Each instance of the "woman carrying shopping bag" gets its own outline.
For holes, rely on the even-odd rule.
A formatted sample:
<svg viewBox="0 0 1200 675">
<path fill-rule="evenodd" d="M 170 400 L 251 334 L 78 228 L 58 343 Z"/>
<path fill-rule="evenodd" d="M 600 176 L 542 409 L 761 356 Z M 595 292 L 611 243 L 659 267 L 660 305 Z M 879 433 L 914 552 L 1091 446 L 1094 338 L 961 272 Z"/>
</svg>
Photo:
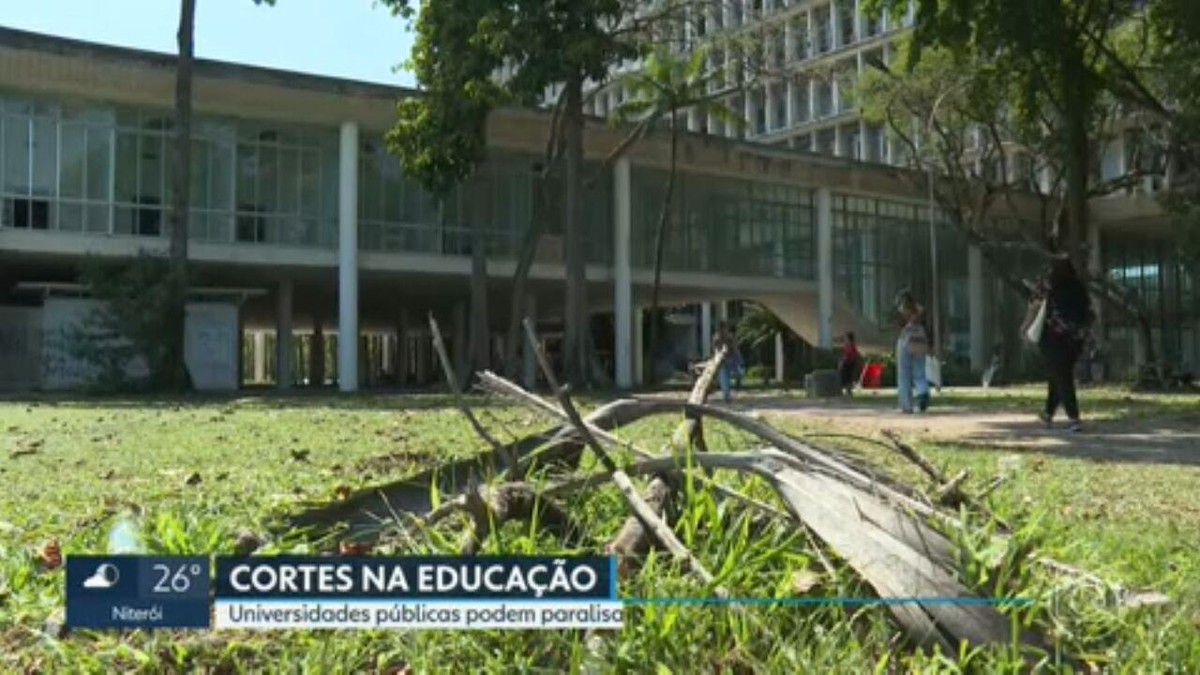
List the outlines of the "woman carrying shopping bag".
<svg viewBox="0 0 1200 675">
<path fill-rule="evenodd" d="M 1038 416 L 1046 426 L 1050 426 L 1059 406 L 1063 406 L 1069 421 L 1068 431 L 1081 431 L 1080 416 L 1076 392 L 1074 370 L 1087 339 L 1093 316 L 1088 291 L 1078 276 L 1069 257 L 1061 256 L 1055 259 L 1043 280 L 1035 289 L 1022 333 L 1027 341 L 1038 346 L 1047 367 L 1047 397 L 1044 410 Z"/>
</svg>

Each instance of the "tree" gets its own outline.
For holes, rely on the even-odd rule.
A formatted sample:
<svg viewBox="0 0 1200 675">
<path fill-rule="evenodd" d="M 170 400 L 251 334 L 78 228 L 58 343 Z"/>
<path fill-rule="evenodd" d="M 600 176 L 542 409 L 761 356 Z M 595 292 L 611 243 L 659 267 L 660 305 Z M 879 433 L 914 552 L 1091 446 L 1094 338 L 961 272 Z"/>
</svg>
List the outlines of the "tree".
<svg viewBox="0 0 1200 675">
<path fill-rule="evenodd" d="M 194 32 L 196 0 L 181 0 L 177 39 L 178 54 L 176 72 L 173 165 L 170 220 L 171 228 L 169 249 L 170 273 L 166 280 L 168 286 L 162 328 L 164 347 L 162 371 L 156 375 L 160 386 L 177 391 L 191 389 L 190 376 L 187 370 L 185 352 L 186 306 L 188 290 L 188 256 L 191 167 L 192 87 L 194 64 Z M 275 0 L 252 0 L 257 4 L 273 5 Z"/>
<path fill-rule="evenodd" d="M 418 15 L 407 0 L 383 0 L 396 13 L 411 18 L 416 14 L 417 39 L 410 62 L 426 94 L 400 107 L 398 124 L 393 134 L 397 144 L 422 153 L 431 148 L 449 166 L 472 166 L 480 160 L 485 142 L 483 121 L 490 110 L 501 102 L 536 104 L 550 87 L 562 87 L 559 116 L 565 157 L 564 210 L 566 288 L 563 368 L 568 382 L 578 384 L 588 379 L 588 320 L 582 216 L 582 182 L 584 111 L 583 85 L 586 80 L 603 81 L 612 65 L 638 54 L 630 38 L 619 29 L 629 7 L 620 0 L 553 0 L 446 0 L 422 3 Z M 501 83 L 494 75 L 502 65 L 512 66 L 511 75 Z M 471 124 L 462 129 L 451 122 L 464 116 L 462 105 Z M 426 134 L 412 135 L 423 117 Z M 429 104 L 430 94 L 441 100 Z"/>
<path fill-rule="evenodd" d="M 666 239 L 672 217 L 676 185 L 680 111 L 691 108 L 701 115 L 711 115 L 722 120 L 736 123 L 742 121 L 716 96 L 710 95 L 707 90 L 711 78 L 706 66 L 709 53 L 707 48 L 698 48 L 686 59 L 676 57 L 669 49 L 660 47 L 651 51 L 645 60 L 642 69 L 624 78 L 629 88 L 630 97 L 617 109 L 616 122 L 636 122 L 633 130 L 611 156 L 610 160 L 623 152 L 632 142 L 643 137 L 665 118 L 669 131 L 670 143 L 668 177 L 654 239 L 654 273 L 651 298 L 649 354 L 658 354 L 660 322 L 659 318 L 661 278 Z M 653 358 L 645 360 L 645 382 L 654 385 L 655 367 Z"/>
<path fill-rule="evenodd" d="M 485 155 L 485 127 L 489 112 L 503 96 L 500 90 L 489 78 L 499 63 L 490 51 L 477 49 L 472 44 L 477 28 L 472 20 L 493 3 L 468 0 L 460 3 L 436 3 L 426 6 L 421 14 L 410 65 L 424 87 L 422 96 L 402 101 L 398 106 L 396 123 L 385 137 L 389 150 L 398 157 L 405 173 L 416 180 L 438 200 L 444 226 L 448 200 L 461 196 L 461 186 L 472 176 Z M 476 217 L 468 224 L 471 229 L 471 280 L 470 357 L 459 377 L 465 381 L 475 367 L 486 368 L 490 359 L 490 334 L 487 308 L 486 223 Z M 463 210 L 459 201 L 454 210 L 461 224 Z M 407 6 L 393 5 L 393 10 L 408 13 Z M 447 52 L 458 56 L 453 59 L 440 57 Z"/>
<path fill-rule="evenodd" d="M 1163 175 L 1166 189 L 1161 195 L 1163 205 L 1173 215 L 1182 253 L 1193 261 L 1200 260 L 1200 185 L 1196 172 L 1200 164 L 1200 4 L 1189 0 L 1153 0 L 1110 40 L 1094 35 L 1097 46 L 1106 56 L 1106 72 L 1112 83 L 1112 93 L 1140 123 L 1141 137 L 1153 156 L 1138 158 L 1142 163 Z"/>
<path fill-rule="evenodd" d="M 195 0 L 181 0 L 180 19 L 177 33 L 178 55 L 176 76 L 172 199 L 170 244 L 169 248 L 170 272 L 167 280 L 168 299 L 163 325 L 165 342 L 163 386 L 178 392 L 190 388 L 185 356 L 185 342 L 186 306 L 188 286 L 188 213 L 190 198 L 191 133 Z"/>
<path fill-rule="evenodd" d="M 913 33 L 914 47 L 910 52 L 909 68 L 918 63 L 925 47 L 944 47 L 959 57 L 983 56 L 1011 75 L 1021 95 L 1021 104 L 1010 111 L 1030 124 L 1041 122 L 1038 115 L 1051 110 L 1056 118 L 1054 144 L 1065 174 L 1065 218 L 1055 231 L 1055 246 L 1070 253 L 1080 270 L 1086 270 L 1082 244 L 1088 227 L 1088 181 L 1093 150 L 1088 130 L 1093 126 L 1100 96 L 1108 88 L 1101 69 L 1106 55 L 1096 46 L 1095 36 L 1110 36 L 1133 13 L 1133 3 L 1116 0 L 1046 0 L 1014 3 L 1003 0 L 913 0 L 916 4 L 916 26 Z M 908 8 L 909 0 L 864 0 L 864 10 L 876 16 L 882 11 L 891 11 L 897 17 Z"/>
<path fill-rule="evenodd" d="M 1005 68 L 1004 61 L 988 54 L 935 47 L 927 49 L 913 66 L 896 72 L 879 62 L 860 79 L 857 92 L 865 119 L 873 123 L 886 123 L 891 134 L 900 141 L 914 167 L 921 170 L 908 175 L 915 188 L 931 192 L 949 223 L 979 250 L 992 271 L 1016 294 L 1026 299 L 1030 295 L 1019 270 L 1012 268 L 1002 253 L 1016 247 L 1047 261 L 1055 249 L 1057 228 L 1065 205 L 1063 156 L 1057 152 L 1060 118 L 1044 111 L 1018 110 L 1025 101 L 1022 77 Z M 1104 275 L 1089 275 L 1088 284 L 1093 293 L 1129 315 L 1140 328 L 1145 351 L 1139 361 L 1150 365 L 1156 362 L 1148 311 L 1119 285 Z M 1088 115 L 1095 122 L 1088 134 L 1094 135 L 1111 126 L 1119 110 L 1103 97 Z M 1121 188 L 1140 175 L 1136 172 L 1088 187 L 1086 198 L 1100 196 Z M 1030 220 L 1017 201 L 1036 197 L 1039 206 Z M 900 54 L 903 59 L 911 44 L 900 43 Z M 914 132 L 914 125 L 923 131 L 920 139 Z M 1018 224 L 1002 226 L 1005 219 Z"/>
</svg>

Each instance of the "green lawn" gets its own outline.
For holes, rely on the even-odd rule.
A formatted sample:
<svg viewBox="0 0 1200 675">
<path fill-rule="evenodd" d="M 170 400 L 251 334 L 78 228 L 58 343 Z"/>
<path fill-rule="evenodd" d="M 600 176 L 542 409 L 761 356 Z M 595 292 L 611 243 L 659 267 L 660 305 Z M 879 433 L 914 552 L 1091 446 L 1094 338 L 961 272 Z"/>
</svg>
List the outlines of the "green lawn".
<svg viewBox="0 0 1200 675">
<path fill-rule="evenodd" d="M 307 500 L 332 500 L 342 485 L 358 489 L 483 449 L 445 397 L 431 396 L 192 399 L 174 402 L 127 399 L 0 401 L 0 599 L 0 671 L 285 672 L 385 672 L 407 662 L 420 672 L 578 669 L 590 659 L 600 658 L 600 670 L 702 672 L 714 670 L 784 672 L 836 669 L 859 672 L 899 660 L 902 668 L 955 670 L 952 662 L 898 652 L 890 643 L 894 630 L 881 609 L 751 609 L 745 617 L 723 608 L 637 609 L 618 638 L 609 640 L 598 657 L 589 656 L 581 636 L 566 632 L 414 633 L 360 632 L 74 634 L 54 637 L 45 624 L 62 619 L 62 571 L 40 572 L 33 555 L 47 542 L 57 538 L 66 554 L 106 551 L 108 533 L 120 518 L 135 522 L 148 552 L 214 553 L 231 551 L 240 529 L 263 533 L 269 519 Z M 1120 582 L 1166 592 L 1174 601 L 1168 609 L 1102 610 L 1042 578 L 1027 582 L 1056 600 L 1037 616 L 1055 621 L 1060 639 L 1107 668 L 1132 672 L 1200 669 L 1200 448 L 1191 462 L 1113 462 L 1042 452 L 917 443 L 951 471 L 970 467 L 976 487 L 998 472 L 1012 475 L 992 498 L 997 513 L 1040 541 L 1040 551 Z M 817 573 L 827 593 L 862 592 L 849 574 L 825 575 L 810 540 L 781 524 L 760 525 L 733 507 L 695 493 L 678 528 L 682 538 L 739 595 L 788 594 L 796 572 Z M 1094 414 L 1154 425 L 1174 423 L 1200 405 L 1199 400 L 1134 394 L 1109 389 L 1084 392 L 1084 406 Z M 597 550 L 616 530 L 625 512 L 618 496 L 611 489 L 574 497 L 568 506 L 590 526 L 584 549 Z M 706 594 L 663 560 L 653 561 L 621 589 L 630 596 Z M 939 401 L 984 410 L 1031 409 L 1036 390 L 988 393 L 948 392 Z M 545 428 L 548 420 L 505 405 L 482 407 L 481 419 L 504 439 Z M 487 552 L 559 551 L 562 545 L 514 523 L 488 544 Z M 655 449 L 676 420 L 658 419 L 621 431 Z M 718 425 L 708 425 L 713 449 L 745 449 L 750 439 Z M 454 551 L 455 522 L 415 544 L 417 551 Z M 296 537 L 273 542 L 267 551 L 313 551 L 329 545 Z M 916 476 L 889 453 L 865 446 L 852 448 L 908 477 Z M 790 431 L 829 430 L 829 421 L 779 419 Z M 1003 666 L 1006 655 L 983 655 L 959 662 L 987 669 Z M 385 543 L 382 553 L 413 549 L 411 544 Z M 881 397 L 866 397 L 854 405 L 882 405 Z M 755 483 L 743 488 L 764 497 L 769 493 Z"/>
</svg>

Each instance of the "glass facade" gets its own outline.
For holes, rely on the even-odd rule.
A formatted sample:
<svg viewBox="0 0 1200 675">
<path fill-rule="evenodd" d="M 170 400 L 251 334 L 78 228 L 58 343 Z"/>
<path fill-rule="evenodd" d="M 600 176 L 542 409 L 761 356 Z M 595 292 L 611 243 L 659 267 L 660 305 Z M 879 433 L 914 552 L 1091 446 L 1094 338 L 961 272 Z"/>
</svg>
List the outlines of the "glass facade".
<svg viewBox="0 0 1200 675">
<path fill-rule="evenodd" d="M 172 159 L 173 130 L 170 112 L 88 103 L 48 102 L 0 94 L 0 227 L 147 237 L 168 237 L 173 172 Z M 338 131 L 197 116 L 193 123 L 189 234 L 196 241 L 330 248 L 337 247 Z M 473 223 L 483 221 L 489 255 L 515 257 L 532 216 L 535 156 L 496 152 L 481 165 L 476 175 L 447 199 L 444 209 L 404 173 L 378 137 L 364 138 L 360 152 L 359 179 L 360 248 L 369 250 L 469 256 Z M 585 165 L 584 213 L 589 261 L 603 263 L 611 259 L 611 180 L 598 162 Z M 550 204 L 547 234 L 561 233 L 562 205 Z"/>
<path fill-rule="evenodd" d="M 894 300 L 901 289 L 909 289 L 927 307 L 931 297 L 932 275 L 928 207 L 914 203 L 834 194 L 832 201 L 833 279 L 835 294 L 865 319 L 884 329 L 891 329 L 894 317 Z M 945 222 L 940 214 L 935 214 L 938 252 L 939 299 L 943 334 L 942 345 L 944 353 L 967 358 L 970 350 L 970 322 L 966 242 L 956 230 Z"/>
<path fill-rule="evenodd" d="M 815 214 L 812 190 L 795 186 L 754 182 L 679 172 L 673 198 L 673 215 L 665 241 L 663 268 L 670 271 L 721 273 L 815 280 Z M 665 194 L 668 172 L 662 170 L 632 167 L 632 262 L 635 267 L 652 269 L 654 264 L 654 240 Z"/>
<path fill-rule="evenodd" d="M 163 112 L 93 104 L 85 106 L 4 96 L 0 100 L 0 183 L 3 199 L 0 223 L 7 227 L 151 237 L 167 236 L 173 187 L 172 143 L 174 138 L 171 116 Z M 336 135 L 331 131 L 302 130 L 202 117 L 195 119 L 192 142 L 190 237 L 201 241 L 330 246 L 336 243 Z"/>
<path fill-rule="evenodd" d="M 1195 373 L 1200 363 L 1200 292 L 1197 288 L 1200 266 L 1188 263 L 1180 257 L 1173 241 L 1129 234 L 1104 234 L 1101 246 L 1103 267 L 1109 278 L 1125 287 L 1133 299 L 1143 304 L 1149 314 L 1155 351 L 1161 362 L 1171 371 Z M 1132 358 L 1136 342 L 1142 338 L 1137 324 L 1117 307 L 1106 306 L 1103 317 L 1105 333 L 1104 351 L 1111 374 L 1120 377 L 1133 377 L 1135 373 Z"/>
</svg>

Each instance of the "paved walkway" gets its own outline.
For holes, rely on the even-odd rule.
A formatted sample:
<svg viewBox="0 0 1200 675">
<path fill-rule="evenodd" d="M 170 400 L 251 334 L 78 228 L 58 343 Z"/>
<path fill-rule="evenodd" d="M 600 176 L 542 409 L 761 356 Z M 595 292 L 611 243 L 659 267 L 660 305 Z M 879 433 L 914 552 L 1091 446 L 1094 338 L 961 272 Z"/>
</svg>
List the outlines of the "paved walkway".
<svg viewBox="0 0 1200 675">
<path fill-rule="evenodd" d="M 1065 430 L 1065 419 L 1048 429 L 1035 417 L 1035 412 L 983 411 L 968 405 L 934 405 L 924 414 L 902 414 L 894 408 L 892 399 L 875 396 L 847 401 L 806 399 L 798 396 L 756 397 L 752 395 L 735 398 L 732 405 L 738 409 L 767 416 L 790 417 L 815 426 L 824 426 L 835 432 L 871 436 L 887 428 L 905 435 L 981 448 L 1041 451 L 1062 456 L 1101 461 L 1169 463 L 1200 466 L 1200 411 L 1193 419 L 1143 417 L 1126 419 L 1089 421 L 1085 412 L 1083 433 L 1071 433 Z"/>
</svg>

